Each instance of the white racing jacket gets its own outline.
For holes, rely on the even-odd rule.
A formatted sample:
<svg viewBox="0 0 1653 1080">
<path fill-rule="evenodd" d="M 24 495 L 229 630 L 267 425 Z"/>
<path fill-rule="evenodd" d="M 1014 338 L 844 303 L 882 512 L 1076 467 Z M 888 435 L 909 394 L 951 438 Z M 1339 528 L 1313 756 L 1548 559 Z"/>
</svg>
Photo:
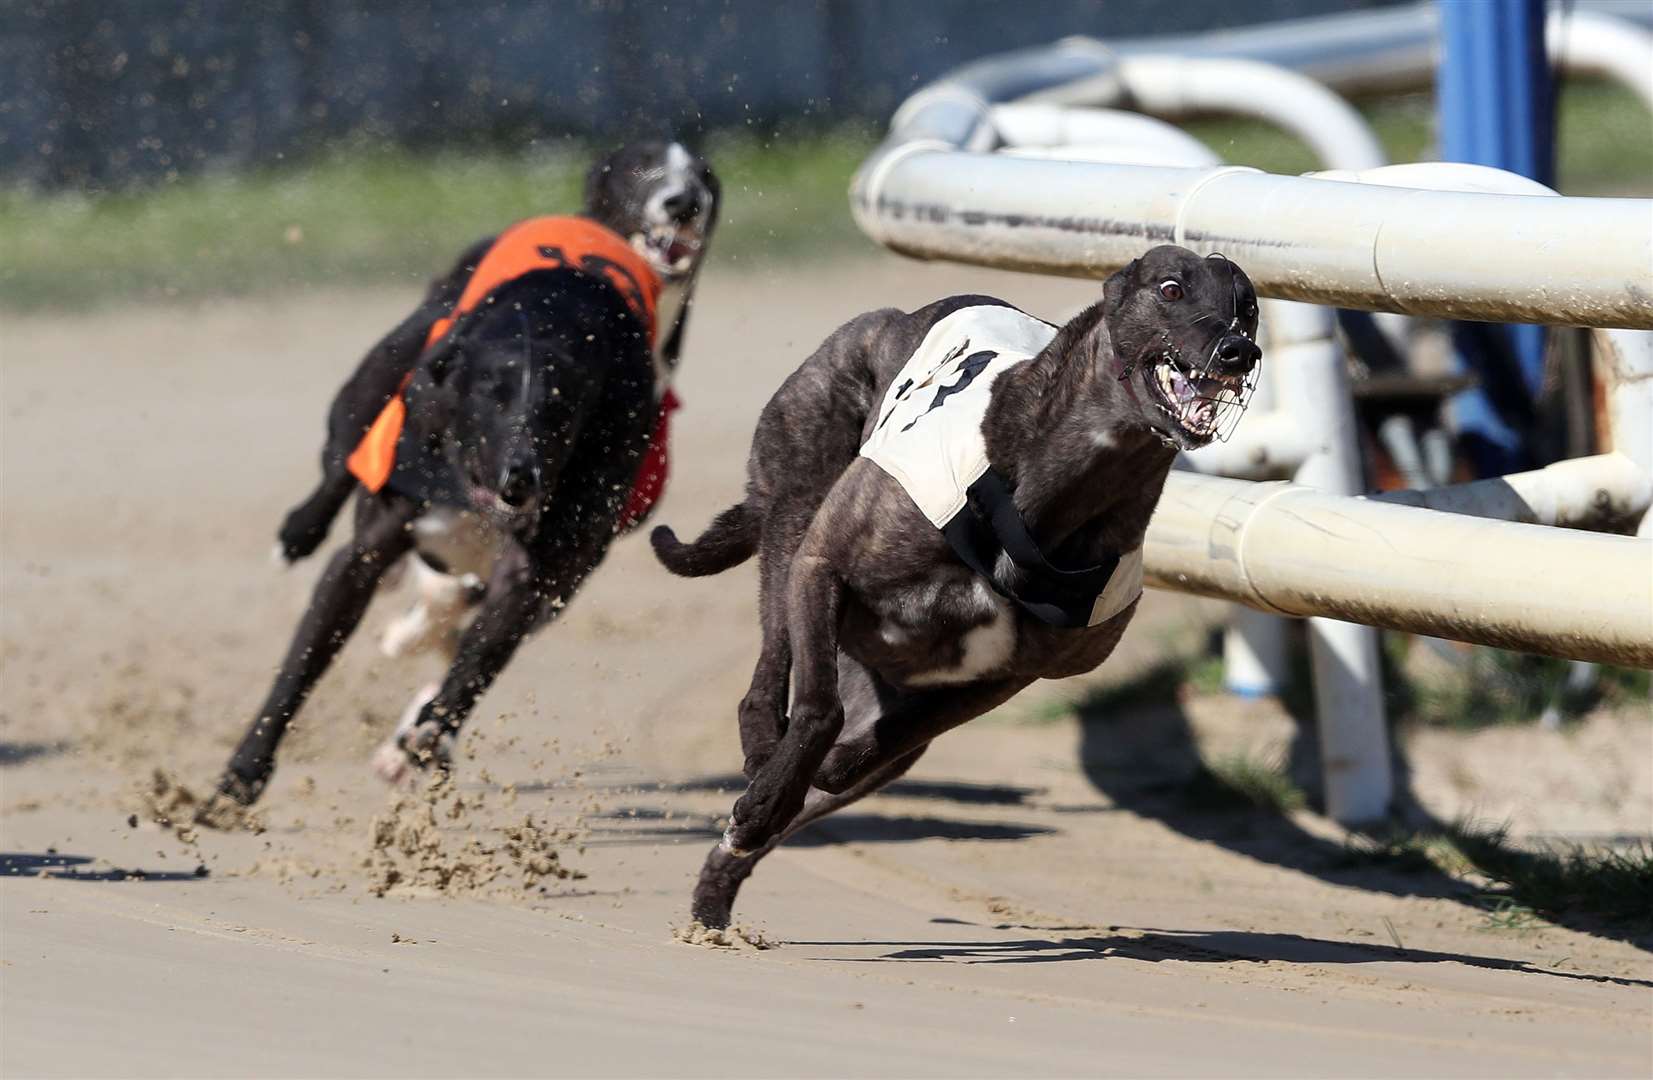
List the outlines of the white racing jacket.
<svg viewBox="0 0 1653 1080">
<path fill-rule="evenodd" d="M 1117 615 L 1140 596 L 1142 585 L 1141 548 L 1117 555 L 1101 565 L 1073 571 L 1057 569 L 1043 559 L 1014 506 L 1004 479 L 991 469 L 981 428 L 996 378 L 1039 353 L 1054 337 L 1058 328 L 1008 306 L 984 305 L 963 308 L 938 321 L 891 383 L 880 403 L 876 425 L 859 452 L 897 480 L 927 519 L 944 534 L 958 555 L 999 590 L 1045 622 L 1072 627 L 1097 625 Z M 995 576 L 999 555 L 1007 553 L 1019 571 L 1020 586 L 1012 593 Z"/>
</svg>

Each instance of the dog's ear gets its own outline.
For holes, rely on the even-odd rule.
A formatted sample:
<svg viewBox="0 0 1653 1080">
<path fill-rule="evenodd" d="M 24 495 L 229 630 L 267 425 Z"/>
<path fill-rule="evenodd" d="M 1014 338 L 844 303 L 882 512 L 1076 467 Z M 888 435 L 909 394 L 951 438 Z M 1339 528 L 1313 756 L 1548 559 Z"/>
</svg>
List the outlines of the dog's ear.
<svg viewBox="0 0 1653 1080">
<path fill-rule="evenodd" d="M 1127 286 L 1135 277 L 1140 261 L 1135 259 L 1105 279 L 1104 286 L 1104 299 L 1106 311 L 1111 312 L 1117 311 L 1121 303 Z"/>
<path fill-rule="evenodd" d="M 603 220 L 616 209 L 610 193 L 611 176 L 618 166 L 617 159 L 621 150 L 615 149 L 596 158 L 586 172 L 583 188 L 583 212 L 599 220 Z"/>
<path fill-rule="evenodd" d="M 720 180 L 707 161 L 701 159 L 698 164 L 698 173 L 710 196 L 711 204 L 705 228 L 705 237 L 709 239 L 720 218 L 722 193 Z"/>
</svg>

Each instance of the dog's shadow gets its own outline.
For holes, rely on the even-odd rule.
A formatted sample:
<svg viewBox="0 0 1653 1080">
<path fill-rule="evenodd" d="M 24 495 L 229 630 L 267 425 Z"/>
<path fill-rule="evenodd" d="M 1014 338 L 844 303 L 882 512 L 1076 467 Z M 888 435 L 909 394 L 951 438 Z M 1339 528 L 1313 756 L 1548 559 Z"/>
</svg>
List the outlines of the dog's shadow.
<svg viewBox="0 0 1653 1080">
<path fill-rule="evenodd" d="M 822 847 L 855 843 L 907 843 L 930 839 L 1001 841 L 1019 840 L 1057 831 L 1051 827 L 1030 822 L 971 820 L 933 815 L 887 814 L 870 811 L 838 812 L 805 829 L 786 842 L 789 848 Z M 650 843 L 662 838 L 714 840 L 722 835 L 723 822 L 713 815 L 673 811 L 668 814 L 650 806 L 620 806 L 592 819 L 592 842 L 600 844 Z M 1040 789 L 1008 785 L 973 784 L 968 782 L 899 780 L 882 790 L 884 795 L 974 806 L 1017 806 L 1042 793 Z M 678 793 L 710 793 L 734 798 L 745 788 L 746 780 L 737 773 L 700 777 L 685 781 L 651 785 L 655 790 Z"/>
<path fill-rule="evenodd" d="M 70 744 L 62 741 L 50 742 L 16 742 L 0 739 L 0 767 L 20 765 L 35 759 L 60 755 L 68 750 Z"/>
<path fill-rule="evenodd" d="M 1409 897 L 1447 899 L 1485 912 L 1496 903 L 1487 892 L 1444 872 L 1425 858 L 1386 857 L 1381 853 L 1395 826 L 1385 825 L 1355 839 L 1371 840 L 1376 856 L 1360 846 L 1315 835 L 1278 810 L 1251 804 L 1201 761 L 1189 717 L 1181 703 L 1182 673 L 1168 665 L 1150 670 L 1128 687 L 1084 699 L 1074 707 L 1080 727 L 1079 764 L 1086 779 L 1116 807 L 1159 821 L 1185 836 L 1340 886 Z M 1281 701 L 1295 722 L 1295 733 L 1283 764 L 1284 773 L 1308 794 L 1311 807 L 1319 803 L 1319 750 L 1311 704 L 1300 695 L 1287 694 Z M 1410 766 L 1395 741 L 1392 762 L 1396 786 L 1394 820 L 1420 835 L 1449 833 L 1452 829 L 1424 809 L 1412 790 Z M 1567 911 L 1550 913 L 1556 923 L 1653 952 L 1653 936 L 1644 920 L 1618 921 Z M 1539 858 L 1501 845 L 1495 854 L 1506 864 Z M 1523 896 L 1512 890 L 1506 901 L 1520 905 Z"/>
<path fill-rule="evenodd" d="M 61 854 L 54 852 L 38 853 L 0 852 L 0 877 L 22 877 L 81 882 L 174 882 L 195 881 L 209 876 L 205 865 L 190 871 L 160 871 L 99 865 L 91 856 Z"/>
<path fill-rule="evenodd" d="M 1156 963 L 1170 960 L 1197 963 L 1228 963 L 1326 965 L 1377 963 L 1452 963 L 1470 967 L 1632 987 L 1653 988 L 1653 981 L 1564 970 L 1496 957 L 1319 939 L 1294 934 L 1233 931 L 1184 931 L 1149 928 L 1108 927 L 1106 931 L 980 941 L 787 941 L 789 947 L 886 947 L 894 950 L 881 956 L 836 958 L 843 963 L 936 962 L 974 964 L 1024 964 L 1116 959 Z M 999 923 L 994 929 L 1060 931 L 1088 928 L 1044 928 Z"/>
</svg>

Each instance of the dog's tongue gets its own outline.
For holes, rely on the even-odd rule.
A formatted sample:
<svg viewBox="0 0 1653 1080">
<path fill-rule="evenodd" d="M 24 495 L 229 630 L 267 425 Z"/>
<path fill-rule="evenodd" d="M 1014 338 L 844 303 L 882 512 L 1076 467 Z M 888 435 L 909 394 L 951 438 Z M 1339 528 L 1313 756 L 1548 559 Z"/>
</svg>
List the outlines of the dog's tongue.
<svg viewBox="0 0 1653 1080">
<path fill-rule="evenodd" d="M 1216 410 L 1216 402 L 1207 398 L 1200 398 L 1185 406 L 1184 411 L 1185 421 L 1191 429 L 1202 431 L 1210 430 L 1214 425 Z"/>
<path fill-rule="evenodd" d="M 683 239 L 673 239 L 667 248 L 667 260 L 674 265 L 692 254 L 693 247 Z"/>
<path fill-rule="evenodd" d="M 1218 407 L 1224 396 L 1232 390 L 1229 384 L 1222 379 L 1197 377 L 1181 384 L 1179 388 L 1185 421 L 1189 427 L 1208 432 L 1215 427 Z"/>
</svg>

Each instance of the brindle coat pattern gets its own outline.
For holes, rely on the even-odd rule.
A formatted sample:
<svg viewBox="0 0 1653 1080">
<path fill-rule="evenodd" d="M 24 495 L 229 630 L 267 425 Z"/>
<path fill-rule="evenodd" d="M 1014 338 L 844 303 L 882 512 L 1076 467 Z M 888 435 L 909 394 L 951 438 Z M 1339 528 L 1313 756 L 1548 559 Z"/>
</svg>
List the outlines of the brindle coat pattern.
<svg viewBox="0 0 1653 1080">
<path fill-rule="evenodd" d="M 759 555 L 762 642 L 750 689 L 737 710 L 749 787 L 735 804 L 724 839 L 708 856 L 694 894 L 693 915 L 708 926 L 727 926 L 737 889 L 760 857 L 799 829 L 905 773 L 934 737 L 997 706 L 1037 679 L 1073 676 L 1097 668 L 1115 648 L 1137 605 L 1094 627 L 1061 630 L 1036 620 L 993 591 L 962 563 L 894 479 L 858 454 L 888 384 L 937 321 L 965 306 L 1003 303 L 988 297 L 961 295 L 906 313 L 890 308 L 862 315 L 837 330 L 780 388 L 761 414 L 750 453 L 746 499 L 718 517 L 700 540 L 684 545 L 664 526 L 652 538 L 658 558 L 676 574 L 712 574 Z M 1106 281 L 1102 299 L 1061 328 L 1046 349 L 995 381 L 983 426 L 988 458 L 1013 488 L 1016 506 L 1053 564 L 1082 567 L 1140 545 L 1177 451 L 1203 443 L 1156 403 L 1149 380 L 1168 339 L 1185 356 L 1207 355 L 1221 341 L 1226 375 L 1251 370 L 1255 361 L 1256 294 L 1238 269 L 1173 246 L 1156 247 Z M 981 671 L 965 667 L 970 634 L 1009 619 L 1009 650 Z M 914 678 L 953 670 L 959 680 L 946 685 L 914 685 Z M 1160 296 L 1159 284 L 1174 277 L 1186 293 L 1173 303 Z M 1002 559 L 996 575 L 1007 582 L 1016 570 Z"/>
</svg>

